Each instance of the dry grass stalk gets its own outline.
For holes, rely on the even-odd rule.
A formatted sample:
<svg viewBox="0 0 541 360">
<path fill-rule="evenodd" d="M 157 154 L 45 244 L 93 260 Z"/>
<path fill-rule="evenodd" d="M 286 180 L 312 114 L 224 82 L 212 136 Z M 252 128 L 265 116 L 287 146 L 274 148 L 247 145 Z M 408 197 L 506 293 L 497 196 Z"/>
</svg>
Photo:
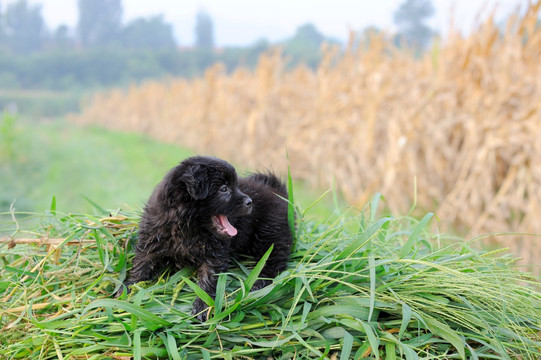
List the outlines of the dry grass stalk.
<svg viewBox="0 0 541 360">
<path fill-rule="evenodd" d="M 66 239 L 58 238 L 59 239 L 41 238 L 0 238 L 0 243 L 8 243 L 11 247 L 20 244 L 31 244 L 41 246 L 58 246 L 64 243 L 64 245 L 79 245 L 91 243 L 94 244 L 96 240 L 87 240 L 83 239 L 65 242 Z"/>
<path fill-rule="evenodd" d="M 437 209 L 438 217 L 456 228 L 466 230 L 472 235 L 484 232 L 504 231 L 541 232 L 541 141 L 541 29 L 537 24 L 540 2 L 530 5 L 524 16 L 510 19 L 502 35 L 491 17 L 467 38 L 454 34 L 442 46 L 436 45 L 423 59 L 416 59 L 405 51 L 397 51 L 383 35 L 372 37 L 367 46 L 350 47 L 341 56 L 336 49 L 324 48 L 325 59 L 315 72 L 302 66 L 290 71 L 284 70 L 285 60 L 279 53 L 264 55 L 255 70 L 239 69 L 228 75 L 220 65 L 210 69 L 203 78 L 192 80 L 175 79 L 165 83 L 152 82 L 123 91 L 117 90 L 96 96 L 74 120 L 80 123 L 99 124 L 115 129 L 142 132 L 159 139 L 180 144 L 206 154 L 214 154 L 253 168 L 270 167 L 280 171 L 286 168 L 286 148 L 295 175 L 315 185 L 329 186 L 334 179 L 347 199 L 354 204 L 363 204 L 376 191 L 383 193 L 392 212 L 403 213 L 410 207 L 414 194 L 414 179 L 417 178 L 418 202 L 423 209 Z M 531 264 L 541 257 L 541 251 L 520 237 L 513 248 Z"/>
</svg>

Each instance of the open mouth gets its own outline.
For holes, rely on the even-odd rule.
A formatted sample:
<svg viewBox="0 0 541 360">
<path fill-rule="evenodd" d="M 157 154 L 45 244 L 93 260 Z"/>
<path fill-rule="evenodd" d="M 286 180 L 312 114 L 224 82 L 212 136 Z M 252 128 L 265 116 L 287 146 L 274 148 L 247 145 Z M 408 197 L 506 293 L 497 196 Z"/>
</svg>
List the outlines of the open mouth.
<svg viewBox="0 0 541 360">
<path fill-rule="evenodd" d="M 219 234 L 225 234 L 232 237 L 233 236 L 237 235 L 237 229 L 231 225 L 226 215 L 219 215 L 215 216 L 212 216 L 212 221 L 215 226 Z"/>
</svg>

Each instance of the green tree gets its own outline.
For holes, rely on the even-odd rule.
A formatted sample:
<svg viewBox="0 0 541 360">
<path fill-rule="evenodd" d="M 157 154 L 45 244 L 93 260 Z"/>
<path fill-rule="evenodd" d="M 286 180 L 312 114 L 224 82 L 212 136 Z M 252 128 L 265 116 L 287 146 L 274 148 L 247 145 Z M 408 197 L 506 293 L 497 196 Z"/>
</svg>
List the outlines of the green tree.
<svg viewBox="0 0 541 360">
<path fill-rule="evenodd" d="M 1 43 L 3 39 L 4 29 L 4 21 L 2 9 L 2 4 L 0 1 L 0 43 Z"/>
<path fill-rule="evenodd" d="M 26 0 L 21 0 L 8 4 L 4 16 L 4 41 L 8 48 L 17 53 L 23 54 L 39 50 L 43 44 L 45 32 L 45 24 L 41 12 L 41 6 L 37 5 L 29 5 Z"/>
<path fill-rule="evenodd" d="M 4 23 L 4 18 L 2 10 L 2 4 L 0 1 L 0 51 L 4 48 L 5 44 Z"/>
<path fill-rule="evenodd" d="M 70 31 L 67 25 L 61 25 L 57 27 L 52 36 L 52 40 L 53 44 L 56 48 L 65 49 L 69 48 L 73 46 L 73 40 L 71 36 L 70 35 Z"/>
<path fill-rule="evenodd" d="M 333 43 L 334 41 L 325 37 L 313 24 L 307 23 L 297 28 L 295 35 L 283 43 L 284 48 L 284 52 L 292 57 L 291 65 L 294 65 L 300 62 L 304 63 L 309 66 L 315 68 L 321 59 L 321 46 L 323 42 Z"/>
<path fill-rule="evenodd" d="M 123 11 L 121 0 L 78 0 L 79 18 L 77 28 L 79 39 L 83 46 L 102 46 L 111 44 L 117 42 L 121 27 L 121 23 Z"/>
<path fill-rule="evenodd" d="M 325 36 L 319 32 L 319 31 L 312 23 L 308 23 L 301 26 L 297 29 L 295 34 L 294 39 L 295 40 L 318 47 L 324 42 Z"/>
<path fill-rule="evenodd" d="M 122 46 L 134 49 L 172 49 L 176 47 L 176 43 L 173 36 L 172 26 L 165 22 L 162 15 L 145 18 L 139 18 L 132 21 L 125 26 L 122 30 Z"/>
<path fill-rule="evenodd" d="M 203 11 L 199 11 L 196 16 L 195 35 L 195 46 L 200 49 L 204 49 L 208 50 L 214 48 L 214 28 L 212 19 L 209 14 Z"/>
<path fill-rule="evenodd" d="M 399 44 L 404 43 L 409 46 L 418 51 L 425 49 L 434 35 L 434 31 L 425 24 L 425 21 L 432 17 L 435 11 L 431 1 L 429 0 L 407 0 L 401 4 L 394 14 L 394 22 L 397 26 L 399 30 L 398 36 L 395 39 Z"/>
</svg>

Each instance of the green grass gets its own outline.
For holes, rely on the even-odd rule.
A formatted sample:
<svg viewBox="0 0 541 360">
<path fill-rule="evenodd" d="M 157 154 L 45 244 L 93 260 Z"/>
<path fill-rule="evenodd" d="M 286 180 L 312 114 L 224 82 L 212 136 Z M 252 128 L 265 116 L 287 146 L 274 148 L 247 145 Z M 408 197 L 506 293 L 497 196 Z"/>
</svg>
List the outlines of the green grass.
<svg viewBox="0 0 541 360">
<path fill-rule="evenodd" d="M 62 120 L 43 122 L 18 119 L 15 124 L 0 133 L 0 141 L 9 139 L 10 148 L 0 152 L 0 175 L 4 180 L 0 185 L 0 211 L 8 209 L 15 198 L 15 207 L 19 210 L 30 211 L 47 207 L 52 196 L 56 195 L 59 209 L 69 209 L 74 212 L 87 212 L 93 209 L 81 194 L 110 208 L 122 207 L 128 204 L 135 207 L 140 207 L 150 194 L 153 188 L 170 168 L 174 166 L 183 158 L 192 154 L 187 150 L 176 146 L 161 143 L 140 135 L 108 131 L 95 127 L 79 127 Z"/>
<path fill-rule="evenodd" d="M 272 285 L 255 292 L 246 292 L 262 267 L 248 262 L 236 263 L 228 272 L 219 276 L 216 299 L 207 299 L 212 310 L 207 323 L 199 323 L 189 312 L 197 290 L 191 269 L 165 274 L 156 282 L 138 284 L 131 295 L 115 299 L 111 296 L 125 275 L 137 229 L 137 214 L 132 212 L 104 212 L 96 216 L 61 214 L 54 203 L 39 219 L 40 226 L 30 231 L 20 230 L 17 235 L 64 239 L 58 247 L 20 245 L 10 248 L 5 244 L 0 247 L 0 359 L 151 359 L 155 358 L 186 359 L 265 359 L 270 356 L 276 359 L 362 359 L 539 359 L 541 355 L 541 294 L 534 289 L 540 285 L 537 279 L 512 267 L 513 260 L 496 251 L 488 252 L 473 250 L 474 241 L 449 241 L 429 229 L 434 215 L 428 214 L 420 221 L 407 217 L 383 217 L 379 215 L 380 198 L 376 196 L 362 213 L 344 213 L 331 222 L 307 221 L 308 216 L 297 207 L 296 247 L 287 270 L 277 277 Z M 67 244 L 78 239 L 91 240 L 79 245 Z"/>
</svg>

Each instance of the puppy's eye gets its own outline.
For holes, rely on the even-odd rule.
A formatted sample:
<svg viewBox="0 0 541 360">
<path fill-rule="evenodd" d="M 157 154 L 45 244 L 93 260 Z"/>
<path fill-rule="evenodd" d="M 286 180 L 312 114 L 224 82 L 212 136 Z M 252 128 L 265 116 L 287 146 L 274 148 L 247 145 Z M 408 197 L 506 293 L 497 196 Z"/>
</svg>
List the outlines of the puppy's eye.
<svg viewBox="0 0 541 360">
<path fill-rule="evenodd" d="M 223 193 L 227 193 L 228 191 L 228 187 L 226 185 L 222 185 L 219 190 L 219 191 Z"/>
</svg>

